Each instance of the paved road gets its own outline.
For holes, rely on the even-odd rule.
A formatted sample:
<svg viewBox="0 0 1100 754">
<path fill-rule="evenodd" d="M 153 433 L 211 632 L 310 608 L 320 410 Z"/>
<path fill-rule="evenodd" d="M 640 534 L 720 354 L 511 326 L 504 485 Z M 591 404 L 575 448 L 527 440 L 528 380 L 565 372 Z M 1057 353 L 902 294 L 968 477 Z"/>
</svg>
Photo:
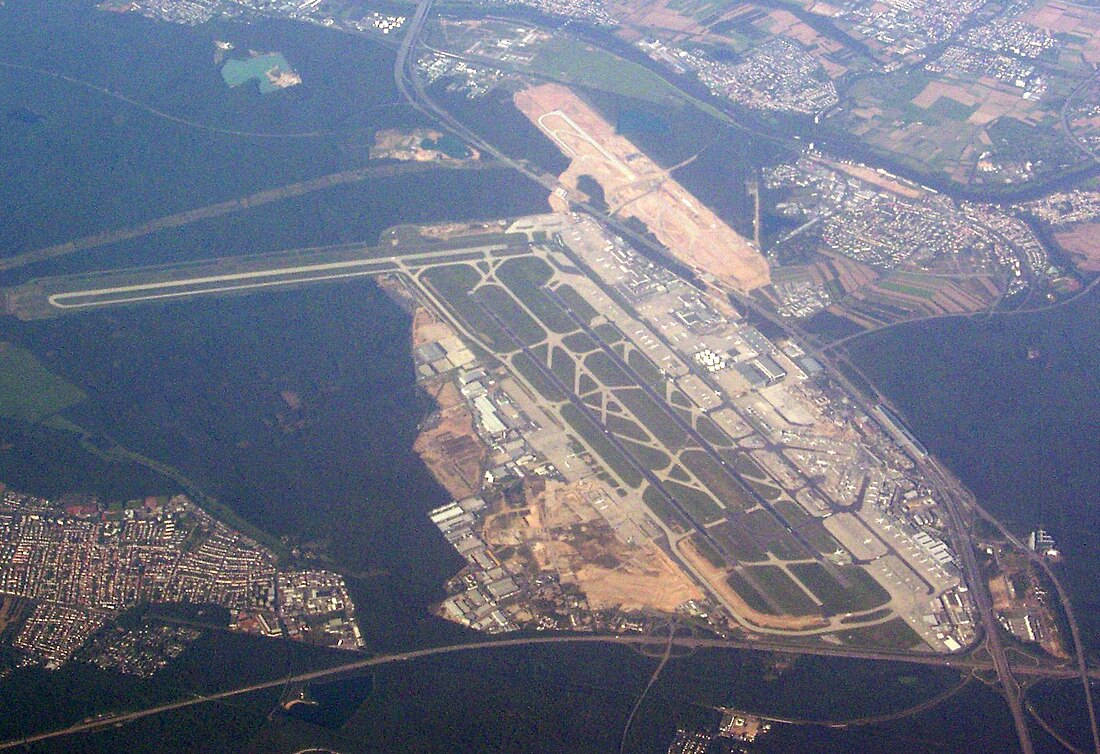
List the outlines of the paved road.
<svg viewBox="0 0 1100 754">
<path fill-rule="evenodd" d="M 1022 703 L 1022 693 L 1006 657 L 998 623 L 992 607 L 992 599 L 978 564 L 963 513 L 965 490 L 946 473 L 934 458 L 913 456 L 914 461 L 929 480 L 933 481 L 946 512 L 954 548 L 976 606 L 986 638 L 986 645 L 993 661 L 993 667 L 1004 690 L 1014 721 L 1023 754 L 1035 754 L 1026 713 Z M 822 361 L 833 379 L 842 385 L 853 401 L 871 416 L 874 408 L 843 373 L 832 359 L 823 357 Z M 742 296 L 738 299 L 746 306 L 778 326 L 801 342 L 812 342 L 801 330 L 771 313 L 747 296 Z"/>
<path fill-rule="evenodd" d="M 291 683 L 303 683 L 382 666 L 447 654 L 525 646 L 565 644 L 602 644 L 637 647 L 642 646 L 668 647 L 669 637 L 649 636 L 544 636 L 474 642 L 375 656 L 321 669 L 242 686 L 210 694 L 194 696 L 138 710 L 110 715 L 61 728 L 6 741 L 0 743 L 0 750 L 17 748 L 46 740 L 111 728 L 148 717 L 201 704 L 220 701 L 259 691 L 281 687 Z M 967 670 L 991 669 L 990 663 L 965 657 L 924 653 L 889 651 L 869 651 L 823 645 L 800 647 L 796 645 L 758 641 L 673 637 L 672 646 L 690 649 L 734 649 L 772 652 L 797 655 L 813 655 L 943 666 Z M 1040 677 L 1057 678 L 1076 677 L 1075 669 L 1031 668 L 1017 669 L 1019 673 Z"/>
</svg>

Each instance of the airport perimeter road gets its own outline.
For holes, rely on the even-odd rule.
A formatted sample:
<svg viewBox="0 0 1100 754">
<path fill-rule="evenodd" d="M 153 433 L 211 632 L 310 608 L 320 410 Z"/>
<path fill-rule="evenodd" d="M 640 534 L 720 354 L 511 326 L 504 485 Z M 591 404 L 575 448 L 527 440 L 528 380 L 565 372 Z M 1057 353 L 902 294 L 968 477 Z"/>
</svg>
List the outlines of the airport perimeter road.
<svg viewBox="0 0 1100 754">
<path fill-rule="evenodd" d="M 652 646 L 664 648 L 670 643 L 667 636 L 544 636 L 465 643 L 376 656 L 317 670 L 279 678 L 204 695 L 198 695 L 138 710 L 99 717 L 54 730 L 0 742 L 0 750 L 17 748 L 51 739 L 103 730 L 148 717 L 205 703 L 216 702 L 251 693 L 284 686 L 289 683 L 303 683 L 382 666 L 446 654 L 526 646 L 564 644 L 604 644 L 626 646 Z M 822 645 L 807 647 L 759 641 L 713 639 L 678 637 L 670 641 L 673 646 L 691 649 L 734 649 L 773 652 L 798 655 L 813 655 L 943 666 L 967 670 L 991 669 L 991 664 L 959 656 L 909 652 L 869 651 Z M 1023 674 L 1053 678 L 1076 677 L 1076 670 L 1033 668 L 1020 669 Z"/>
</svg>

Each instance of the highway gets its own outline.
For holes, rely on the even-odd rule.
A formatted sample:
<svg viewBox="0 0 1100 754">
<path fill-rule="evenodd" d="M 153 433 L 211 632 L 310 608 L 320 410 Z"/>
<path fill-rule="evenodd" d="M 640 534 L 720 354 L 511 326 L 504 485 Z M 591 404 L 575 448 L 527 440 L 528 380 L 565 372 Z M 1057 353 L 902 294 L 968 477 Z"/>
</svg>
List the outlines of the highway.
<svg viewBox="0 0 1100 754">
<path fill-rule="evenodd" d="M 234 697 L 296 683 L 311 682 L 358 671 L 447 654 L 528 646 L 566 644 L 601 644 L 634 647 L 644 646 L 659 647 L 667 651 L 670 646 L 695 650 L 712 649 L 734 649 L 771 652 L 795 655 L 814 655 L 952 667 L 962 671 L 990 669 L 990 664 L 964 657 L 910 652 L 862 650 L 825 645 L 805 646 L 757 641 L 696 638 L 690 637 L 642 636 L 619 636 L 574 635 L 529 637 L 471 642 L 375 656 L 356 660 L 322 669 L 285 676 L 209 694 L 197 695 L 140 709 L 103 716 L 60 728 L 0 742 L 0 750 L 17 748 L 47 740 L 107 729 L 152 716 L 201 704 L 223 701 Z M 1077 671 L 1030 667 L 1018 669 L 1020 673 L 1049 678 L 1075 677 Z"/>
<path fill-rule="evenodd" d="M 976 607 L 986 639 L 986 646 L 992 658 L 993 666 L 1010 707 L 1023 754 L 1035 754 L 1020 689 L 1007 659 L 987 584 L 982 576 L 965 521 L 962 508 L 965 492 L 957 482 L 953 482 L 937 461 L 930 456 L 920 457 L 910 455 L 916 465 L 935 486 L 945 511 L 954 549 Z M 869 416 L 873 416 L 874 407 L 840 370 L 834 360 L 823 355 L 821 362 L 827 369 L 830 375 Z M 813 342 L 804 332 L 774 315 L 747 296 L 738 296 L 739 301 L 801 342 Z"/>
</svg>

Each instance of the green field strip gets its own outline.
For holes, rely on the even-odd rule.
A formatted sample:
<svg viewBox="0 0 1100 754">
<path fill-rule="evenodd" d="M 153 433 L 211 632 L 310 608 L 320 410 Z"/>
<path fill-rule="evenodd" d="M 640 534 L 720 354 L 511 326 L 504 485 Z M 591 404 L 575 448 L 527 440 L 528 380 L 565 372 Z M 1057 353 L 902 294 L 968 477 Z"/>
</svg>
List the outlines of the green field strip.
<svg viewBox="0 0 1100 754">
<path fill-rule="evenodd" d="M 702 485 L 709 489 L 730 511 L 747 510 L 754 506 L 755 502 L 720 465 L 703 450 L 685 450 L 680 455 L 681 462 L 692 472 Z"/>
<path fill-rule="evenodd" d="M 546 262 L 538 257 L 526 256 L 507 260 L 496 269 L 495 276 L 545 327 L 558 334 L 570 333 L 578 329 L 575 323 L 542 287 L 550 280 L 554 272 Z"/>
<path fill-rule="evenodd" d="M 551 355 L 550 368 L 554 375 L 570 390 L 575 390 L 576 367 L 574 360 L 564 349 L 559 346 L 554 346 Z"/>
<path fill-rule="evenodd" d="M 562 343 L 572 354 L 579 356 L 597 350 L 598 346 L 595 342 L 587 333 L 581 332 L 576 332 L 562 337 Z"/>
<path fill-rule="evenodd" d="M 474 295 L 483 306 L 493 312 L 511 331 L 522 344 L 531 347 L 544 341 L 547 336 L 545 329 L 527 314 L 504 288 L 493 284 L 486 284 L 477 289 Z"/>
<path fill-rule="evenodd" d="M 663 483 L 669 493 L 675 497 L 677 501 L 692 518 L 704 525 L 718 521 L 726 514 L 712 496 L 703 491 L 675 481 L 668 480 Z"/>
<path fill-rule="evenodd" d="M 652 399 L 640 388 L 614 390 L 616 398 L 654 435 L 655 439 L 672 451 L 678 451 L 686 446 L 688 439 L 686 432 Z"/>
<path fill-rule="evenodd" d="M 523 353 L 516 353 L 511 358 L 511 367 L 545 399 L 550 402 L 557 403 L 565 400 L 566 396 L 553 381 L 549 379 L 532 358 Z"/>
<path fill-rule="evenodd" d="M 471 296 L 470 292 L 482 281 L 482 274 L 468 264 L 433 267 L 420 273 L 419 280 L 441 298 L 444 303 L 474 336 L 482 340 L 489 350 L 497 354 L 506 354 L 517 350 L 509 335 L 491 318 L 487 315 Z"/>
<path fill-rule="evenodd" d="M 875 609 L 889 602 L 890 597 L 887 591 L 875 581 L 873 577 L 862 568 L 854 565 L 839 566 L 833 567 L 840 579 L 848 583 L 843 584 L 819 563 L 789 565 L 791 572 L 822 601 L 825 612 L 831 615 L 850 612 L 857 612 Z"/>
<path fill-rule="evenodd" d="M 639 464 L 653 472 L 662 475 L 671 463 L 671 459 L 668 454 L 655 448 L 620 437 L 620 441 L 630 454 Z"/>
<path fill-rule="evenodd" d="M 774 565 L 753 565 L 744 567 L 745 571 L 766 597 L 771 599 L 784 614 L 796 616 L 819 614 L 822 610 L 799 585 L 779 567 Z"/>
<path fill-rule="evenodd" d="M 633 380 L 616 364 L 612 360 L 603 350 L 588 354 L 585 358 L 584 364 L 594 377 L 607 387 L 622 387 L 634 384 Z"/>
<path fill-rule="evenodd" d="M 561 416 L 585 442 L 627 486 L 637 489 L 642 484 L 643 478 L 641 474 L 624 454 L 618 450 L 596 425 L 574 405 L 566 404 L 559 409 Z"/>
</svg>

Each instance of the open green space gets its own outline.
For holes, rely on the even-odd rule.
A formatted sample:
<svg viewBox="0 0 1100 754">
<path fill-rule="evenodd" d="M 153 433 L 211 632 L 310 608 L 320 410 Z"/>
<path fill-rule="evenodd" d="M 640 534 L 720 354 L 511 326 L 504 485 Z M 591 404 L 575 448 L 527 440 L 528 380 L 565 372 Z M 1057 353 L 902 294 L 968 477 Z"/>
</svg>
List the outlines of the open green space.
<svg viewBox="0 0 1100 754">
<path fill-rule="evenodd" d="M 809 555 L 787 530 L 766 510 L 759 508 L 748 513 L 740 514 L 733 520 L 736 525 L 744 528 L 752 534 L 756 541 L 776 554 L 787 559 L 805 558 Z"/>
<path fill-rule="evenodd" d="M 587 334 L 583 332 L 578 332 L 562 337 L 562 344 L 573 353 L 579 355 L 585 354 L 597 349 L 598 347 L 593 339 Z"/>
<path fill-rule="evenodd" d="M 643 430 L 637 423 L 630 419 L 613 414 L 608 414 L 605 419 L 606 425 L 610 431 L 621 437 L 641 442 L 649 442 L 651 439 L 648 433 Z M 688 478 L 683 481 L 689 481 Z"/>
<path fill-rule="evenodd" d="M 657 488 L 647 485 L 643 493 L 643 500 L 656 516 L 668 527 L 679 532 L 687 531 L 690 527 L 689 523 Z"/>
<path fill-rule="evenodd" d="M 589 354 L 585 359 L 585 365 L 602 384 L 608 387 L 621 387 L 633 385 L 633 381 L 605 352 L 601 350 Z"/>
<path fill-rule="evenodd" d="M 814 519 L 799 505 L 789 500 L 785 499 L 776 502 L 773 507 L 776 511 L 792 528 L 796 529 Z"/>
<path fill-rule="evenodd" d="M 760 480 L 764 480 L 769 478 L 760 465 L 749 455 L 742 451 L 733 451 L 735 452 L 723 454 L 729 463 L 731 463 L 738 474 Z"/>
<path fill-rule="evenodd" d="M 770 502 L 777 501 L 782 495 L 782 491 L 780 488 L 751 479 L 747 481 L 764 499 Z"/>
<path fill-rule="evenodd" d="M 728 567 L 725 559 L 715 548 L 712 544 L 697 534 L 693 534 L 691 538 L 692 543 L 695 548 L 710 564 L 716 568 L 723 568 Z"/>
<path fill-rule="evenodd" d="M 577 389 L 579 395 L 586 395 L 591 392 L 597 390 L 600 386 L 587 374 L 583 372 L 579 375 Z M 600 405 L 602 405 L 602 399 L 601 397 Z"/>
<path fill-rule="evenodd" d="M 0 343 L 0 416 L 35 423 L 40 422 L 84 400 L 87 396 L 79 387 L 53 374 L 31 353 L 10 343 Z"/>
<path fill-rule="evenodd" d="M 772 608 L 759 591 L 748 582 L 742 574 L 735 570 L 729 573 L 726 580 L 728 585 L 735 590 L 750 607 L 758 612 L 772 615 L 776 614 L 776 610 Z"/>
<path fill-rule="evenodd" d="M 675 406 L 681 408 L 690 409 L 692 405 L 689 399 L 682 391 L 674 389 L 670 392 L 669 397 L 670 402 Z"/>
<path fill-rule="evenodd" d="M 514 336 L 524 345 L 531 347 L 545 340 L 547 335 L 545 329 L 527 314 L 508 293 L 505 289 L 496 285 L 489 284 L 482 286 L 476 290 L 474 295 L 482 305 L 490 311 L 506 325 Z"/>
<path fill-rule="evenodd" d="M 785 614 L 798 616 L 819 613 L 820 609 L 798 584 L 780 568 L 774 565 L 745 566 L 745 570 L 767 595 L 779 608 Z"/>
<path fill-rule="evenodd" d="M 915 297 L 927 299 L 932 299 L 936 294 L 935 290 L 913 286 L 887 280 L 877 282 L 876 285 L 879 288 Z"/>
<path fill-rule="evenodd" d="M 568 403 L 561 408 L 561 416 L 626 485 L 637 489 L 642 483 L 643 479 L 640 472 L 634 467 L 624 454 L 619 451 L 595 424 L 574 405 Z"/>
<path fill-rule="evenodd" d="M 688 437 L 685 431 L 659 406 L 645 393 L 639 388 L 614 390 L 616 397 L 654 436 L 662 444 L 672 451 L 682 449 L 687 443 Z"/>
<path fill-rule="evenodd" d="M 531 357 L 523 353 L 515 353 L 510 360 L 515 371 L 539 393 L 545 399 L 552 402 L 558 402 L 565 400 L 565 396 L 554 382 L 548 378 L 544 372 Z"/>
<path fill-rule="evenodd" d="M 632 350 L 629 354 L 627 360 L 628 365 L 637 373 L 639 377 L 652 387 L 663 393 L 665 380 L 665 377 L 652 361 L 644 354 L 638 350 Z"/>
<path fill-rule="evenodd" d="M 799 534 L 811 546 L 823 555 L 832 555 L 841 546 L 818 519 L 813 519 L 797 527 Z"/>
<path fill-rule="evenodd" d="M 455 264 L 429 268 L 421 273 L 419 279 L 440 297 L 458 318 L 474 334 L 482 338 L 491 351 L 498 354 L 506 354 L 516 349 L 513 341 L 482 308 L 471 296 L 470 292 L 482 281 L 482 275 L 478 270 L 467 264 Z"/>
<path fill-rule="evenodd" d="M 613 324 L 609 322 L 604 322 L 593 328 L 596 335 L 603 341 L 608 344 L 612 344 L 624 340 L 624 337 L 619 329 Z"/>
<path fill-rule="evenodd" d="M 927 111 L 944 119 L 960 122 L 966 121 L 978 108 L 978 104 L 969 106 L 949 97 L 941 96 L 927 108 Z"/>
<path fill-rule="evenodd" d="M 692 481 L 691 475 L 680 465 L 676 464 L 669 470 L 668 475 L 670 479 L 687 483 Z"/>
<path fill-rule="evenodd" d="M 598 315 L 594 308 L 570 285 L 563 283 L 554 288 L 556 295 L 561 298 L 565 305 L 575 316 L 586 324 L 590 324 Z"/>
<path fill-rule="evenodd" d="M 902 618 L 898 617 L 884 623 L 847 630 L 836 634 L 845 644 L 893 649 L 909 649 L 921 646 L 925 643 L 919 636 Z"/>
<path fill-rule="evenodd" d="M 709 418 L 701 415 L 697 420 L 695 426 L 696 430 L 701 434 L 706 441 L 712 445 L 720 447 L 733 447 L 733 441 Z"/>
<path fill-rule="evenodd" d="M 765 550 L 756 541 L 750 532 L 732 521 L 728 521 L 709 529 L 711 535 L 730 556 L 740 563 L 765 561 L 767 558 Z"/>
<path fill-rule="evenodd" d="M 656 473 L 662 473 L 669 465 L 671 460 L 665 452 L 649 446 L 623 438 L 620 438 L 624 446 L 639 464 Z"/>
<path fill-rule="evenodd" d="M 864 611 L 880 607 L 889 601 L 890 595 L 863 568 L 853 565 L 835 566 L 836 578 L 819 563 L 791 564 L 791 572 L 822 601 L 825 612 L 829 614 Z M 842 585 L 838 578 L 846 583 Z"/>
<path fill-rule="evenodd" d="M 574 386 L 576 370 L 574 360 L 561 346 L 556 346 L 552 349 L 550 366 L 553 373 L 569 390 L 573 390 Z"/>
<path fill-rule="evenodd" d="M 685 99 L 681 92 L 658 75 L 639 64 L 622 59 L 606 51 L 564 34 L 558 34 L 542 47 L 530 65 L 531 70 L 548 77 L 653 103 L 683 103 Z"/>
<path fill-rule="evenodd" d="M 502 263 L 496 271 L 495 275 L 541 323 L 558 334 L 573 332 L 577 329 L 576 325 L 564 310 L 551 297 L 542 287 L 552 278 L 553 270 L 543 259 L 531 256 L 511 258 Z"/>
<path fill-rule="evenodd" d="M 806 549 L 791 536 L 784 534 L 784 536 L 778 538 L 768 543 L 768 550 L 780 560 L 789 561 L 803 559 L 807 557 Z"/>
<path fill-rule="evenodd" d="M 675 481 L 665 481 L 664 485 L 670 494 L 674 496 L 679 504 L 699 523 L 708 524 L 719 520 L 724 516 L 724 512 L 711 496 L 705 492 Z"/>
<path fill-rule="evenodd" d="M 698 479 L 705 486 L 721 500 L 729 510 L 744 510 L 755 504 L 751 499 L 717 462 L 712 459 L 704 450 L 684 450 L 680 457 L 682 462 Z"/>
</svg>

